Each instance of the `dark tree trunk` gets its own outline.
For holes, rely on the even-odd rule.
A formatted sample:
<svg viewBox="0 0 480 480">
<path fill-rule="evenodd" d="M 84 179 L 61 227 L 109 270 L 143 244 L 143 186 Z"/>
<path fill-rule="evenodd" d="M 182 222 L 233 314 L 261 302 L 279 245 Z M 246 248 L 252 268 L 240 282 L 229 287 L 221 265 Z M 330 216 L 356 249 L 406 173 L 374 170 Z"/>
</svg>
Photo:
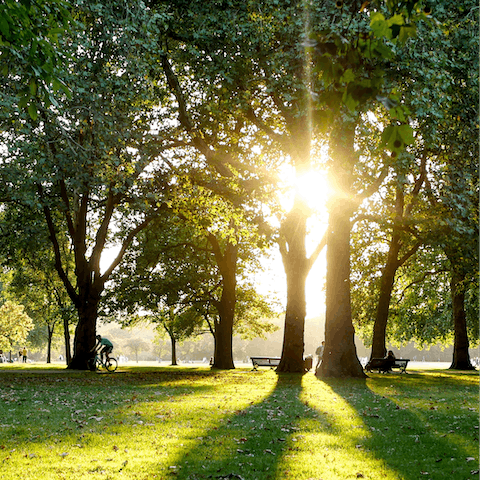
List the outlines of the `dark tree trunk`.
<svg viewBox="0 0 480 480">
<path fill-rule="evenodd" d="M 306 311 L 306 294 L 305 289 L 309 266 L 305 246 L 307 214 L 307 205 L 297 197 L 294 207 L 288 216 L 285 223 L 282 227 L 284 236 L 289 248 L 281 248 L 282 258 L 287 279 L 287 299 L 284 334 L 281 360 L 277 368 L 277 372 L 289 372 L 304 373 L 304 330 Z"/>
<path fill-rule="evenodd" d="M 333 162 L 329 171 L 331 183 L 334 193 L 329 202 L 329 221 L 327 235 L 326 313 L 325 336 L 325 346 L 322 362 L 315 374 L 321 377 L 366 377 L 357 355 L 354 339 L 354 329 L 352 321 L 350 289 L 350 239 L 351 227 L 350 218 L 357 206 L 352 201 L 352 188 L 354 177 L 354 168 L 357 160 L 357 156 L 354 148 L 355 134 L 355 124 L 340 122 L 333 130 L 330 140 L 330 156 Z"/>
<path fill-rule="evenodd" d="M 66 364 L 69 365 L 71 361 L 72 358 L 71 353 L 70 334 L 69 329 L 69 320 L 67 315 L 63 314 L 64 339 L 65 341 L 65 350 Z"/>
<path fill-rule="evenodd" d="M 383 270 L 380 283 L 380 289 L 373 332 L 371 358 L 384 358 L 387 352 L 386 347 L 386 332 L 392 291 L 394 285 L 395 275 L 398 268 L 398 255 L 400 248 L 400 240 L 398 235 L 394 234 L 390 243 L 386 264 Z"/>
<path fill-rule="evenodd" d="M 450 285 L 451 285 L 452 309 L 454 328 L 454 343 L 453 360 L 450 369 L 461 370 L 474 370 L 475 368 L 471 363 L 469 352 L 469 344 L 466 321 L 465 303 L 464 284 L 465 276 L 460 273 L 453 267 Z"/>
<path fill-rule="evenodd" d="M 176 344 L 176 340 L 174 336 L 172 335 L 170 335 L 171 345 L 171 364 L 172 366 L 176 366 L 178 365 L 177 361 Z"/>
<path fill-rule="evenodd" d="M 233 330 L 236 300 L 236 268 L 238 256 L 238 246 L 232 242 L 228 242 L 222 254 L 219 244 L 212 235 L 209 238 L 214 249 L 215 255 L 222 277 L 222 293 L 221 298 L 217 305 L 219 320 L 216 324 L 215 335 L 215 347 L 213 368 L 224 369 L 234 369 L 233 354 Z"/>
<path fill-rule="evenodd" d="M 54 326 L 47 325 L 47 356 L 46 363 L 49 364 L 51 363 L 51 351 L 52 339 L 54 331 Z"/>
<path fill-rule="evenodd" d="M 224 369 L 233 369 L 235 368 L 233 360 L 233 317 L 230 312 L 220 313 L 220 319 L 217 325 L 215 336 L 215 347 L 213 368 Z"/>
<path fill-rule="evenodd" d="M 326 306 L 325 345 L 322 362 L 316 371 L 316 375 L 322 377 L 357 377 L 362 378 L 366 376 L 357 355 L 354 339 L 354 328 L 352 323 L 350 289 L 350 220 L 348 210 L 344 208 L 333 208 L 330 212 L 328 231 L 327 248 Z"/>
<path fill-rule="evenodd" d="M 92 355 L 91 351 L 95 346 L 96 328 L 96 324 L 98 313 L 98 299 L 89 298 L 90 301 L 86 301 L 78 308 L 79 316 L 79 320 L 75 331 L 74 346 L 74 354 L 71 361 L 68 365 L 67 369 L 81 370 L 85 370 L 89 369 L 89 360 Z"/>
</svg>

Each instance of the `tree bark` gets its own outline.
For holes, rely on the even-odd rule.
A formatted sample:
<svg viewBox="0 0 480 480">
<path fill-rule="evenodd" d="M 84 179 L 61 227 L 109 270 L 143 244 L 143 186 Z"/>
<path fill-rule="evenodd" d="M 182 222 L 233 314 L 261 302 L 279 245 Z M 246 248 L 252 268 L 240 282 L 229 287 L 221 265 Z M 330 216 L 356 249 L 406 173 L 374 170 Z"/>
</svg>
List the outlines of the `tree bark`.
<svg viewBox="0 0 480 480">
<path fill-rule="evenodd" d="M 281 253 L 287 279 L 287 300 L 283 343 L 281 359 L 276 371 L 281 372 L 304 373 L 304 330 L 306 311 L 306 280 L 310 268 L 306 253 L 305 241 L 306 235 L 307 207 L 301 199 L 297 197 L 293 208 L 282 227 L 283 233 L 287 244 L 280 248 Z"/>
<path fill-rule="evenodd" d="M 386 330 L 392 293 L 396 272 L 398 268 L 398 253 L 400 249 L 400 239 L 398 235 L 394 234 L 390 243 L 387 259 L 381 278 L 380 289 L 373 332 L 371 358 L 384 358 L 387 352 L 386 347 Z"/>
<path fill-rule="evenodd" d="M 228 241 L 224 251 L 222 253 L 219 243 L 213 235 L 209 235 L 209 240 L 213 248 L 217 263 L 219 267 L 222 278 L 222 293 L 221 298 L 216 304 L 219 316 L 219 320 L 216 324 L 215 333 L 215 347 L 213 368 L 224 369 L 234 369 L 233 354 L 233 329 L 236 301 L 236 268 L 238 256 L 238 246 L 236 242 Z"/>
<path fill-rule="evenodd" d="M 63 319 L 64 334 L 65 346 L 65 356 L 66 364 L 68 365 L 71 361 L 72 358 L 71 353 L 70 335 L 69 328 L 69 320 L 67 315 L 63 314 L 62 313 Z"/>
<path fill-rule="evenodd" d="M 49 364 L 51 363 L 51 351 L 52 339 L 54 331 L 54 326 L 47 325 L 47 356 L 46 363 Z"/>
<path fill-rule="evenodd" d="M 96 330 L 96 323 L 98 315 L 98 307 L 99 301 L 98 297 L 89 296 L 77 307 L 79 319 L 75 332 L 74 345 L 74 354 L 71 361 L 68 365 L 67 369 L 80 370 L 85 370 L 89 369 L 89 360 L 92 355 L 92 350 L 95 346 Z"/>
<path fill-rule="evenodd" d="M 176 344 L 176 340 L 174 336 L 175 335 L 170 335 L 171 345 L 171 364 L 172 366 L 176 366 L 178 365 L 177 361 Z"/>
<path fill-rule="evenodd" d="M 340 207 L 330 210 L 327 244 L 326 308 L 325 345 L 322 362 L 316 371 L 316 375 L 322 377 L 355 377 L 362 378 L 366 377 L 358 357 L 354 340 L 354 328 L 352 323 L 350 289 L 350 227 L 349 209 Z"/>
<path fill-rule="evenodd" d="M 454 327 L 454 342 L 453 361 L 449 368 L 456 370 L 475 370 L 475 368 L 471 363 L 469 352 L 469 342 L 466 321 L 465 302 L 464 285 L 465 277 L 452 266 L 452 272 L 450 285 L 451 287 L 452 307 L 452 311 Z"/>
<path fill-rule="evenodd" d="M 327 235 L 326 315 L 325 332 L 325 346 L 322 362 L 315 374 L 321 377 L 366 377 L 361 364 L 358 358 L 354 341 L 354 329 L 352 321 L 350 289 L 350 241 L 351 225 L 350 218 L 356 207 L 353 197 L 352 187 L 354 179 L 354 170 L 357 158 L 354 146 L 355 138 L 355 123 L 341 121 L 334 127 L 330 140 L 330 155 L 332 162 L 329 172 L 331 185 L 334 192 L 329 202 L 329 221 Z"/>
</svg>

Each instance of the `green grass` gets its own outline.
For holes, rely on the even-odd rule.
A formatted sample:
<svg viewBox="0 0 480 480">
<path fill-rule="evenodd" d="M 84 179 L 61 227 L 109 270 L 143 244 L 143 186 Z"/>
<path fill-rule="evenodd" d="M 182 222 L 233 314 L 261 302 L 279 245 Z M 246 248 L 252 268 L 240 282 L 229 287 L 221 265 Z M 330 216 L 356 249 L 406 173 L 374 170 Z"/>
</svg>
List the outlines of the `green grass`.
<svg viewBox="0 0 480 480">
<path fill-rule="evenodd" d="M 290 479 L 294 480 L 401 479 L 464 480 L 478 478 L 478 376 L 476 372 L 453 372 L 444 370 L 412 371 L 407 375 L 372 375 L 366 380 L 319 380 L 311 372 L 303 376 L 279 375 L 265 368 L 255 373 L 247 369 L 217 372 L 204 368 L 123 368 L 115 374 L 67 371 L 59 368 L 5 366 L 0 369 L 0 478 L 31 480 L 76 479 L 240 479 L 249 480 Z"/>
</svg>

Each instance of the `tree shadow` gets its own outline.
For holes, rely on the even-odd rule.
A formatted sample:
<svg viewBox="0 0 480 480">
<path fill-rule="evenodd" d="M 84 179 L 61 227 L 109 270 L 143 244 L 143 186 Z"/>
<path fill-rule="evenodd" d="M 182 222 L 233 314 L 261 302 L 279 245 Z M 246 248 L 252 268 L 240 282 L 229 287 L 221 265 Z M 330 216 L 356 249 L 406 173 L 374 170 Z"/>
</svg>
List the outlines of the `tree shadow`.
<svg viewBox="0 0 480 480">
<path fill-rule="evenodd" d="M 463 376 L 440 375 L 429 378 L 425 375 L 408 374 L 410 375 L 373 375 L 366 380 L 326 379 L 320 380 L 327 385 L 353 409 L 363 424 L 357 427 L 362 433 L 356 436 L 358 443 L 356 447 L 385 465 L 388 469 L 397 472 L 401 480 L 417 480 L 423 478 L 434 480 L 454 479 L 465 480 L 478 477 L 478 451 L 471 446 L 478 441 L 478 417 L 469 407 L 478 395 L 478 387 L 473 387 L 469 391 L 468 382 L 462 381 Z M 459 409 L 449 404 L 444 397 L 451 397 L 458 394 L 458 402 L 464 401 L 465 405 Z M 464 394 L 470 397 L 469 402 L 462 396 L 461 386 Z"/>
<path fill-rule="evenodd" d="M 277 374 L 277 379 L 274 389 L 261 400 L 242 410 L 236 411 L 234 415 L 224 417 L 221 425 L 208 431 L 188 445 L 175 463 L 174 472 L 170 471 L 171 476 L 180 479 L 196 480 L 205 479 L 242 479 L 246 480 L 257 479 L 267 480 L 277 478 L 279 462 L 283 456 L 296 449 L 297 438 L 300 434 L 297 424 L 299 419 L 309 417 L 314 418 L 315 412 L 307 407 L 300 399 L 302 388 L 302 376 L 297 374 Z M 163 477 L 169 473 L 164 469 L 158 473 Z M 327 427 L 327 423 L 323 418 L 319 420 Z M 264 372 L 252 373 L 261 376 Z"/>
<path fill-rule="evenodd" d="M 479 393 L 472 376 L 438 374 L 436 378 L 418 375 L 378 375 L 366 380 L 319 380 L 311 374 L 274 374 L 270 371 L 230 373 L 229 381 L 225 382 L 224 374 L 201 371 L 133 372 L 132 378 L 97 374 L 31 375 L 0 378 L 0 396 L 18 419 L 14 429 L 5 432 L 9 437 L 28 440 L 14 455 L 25 456 L 24 448 L 56 440 L 52 451 L 60 456 L 66 447 L 55 446 L 57 441 L 76 449 L 86 461 L 95 461 L 87 455 L 89 446 L 102 441 L 106 449 L 101 468 L 116 475 L 133 475 L 129 478 L 173 478 L 191 480 L 212 479 L 255 480 L 328 478 L 333 479 L 360 478 L 361 468 L 367 464 L 379 470 L 372 478 L 390 477 L 411 480 L 422 478 L 467 480 L 475 464 L 464 460 L 477 455 L 463 437 L 475 413 L 468 410 L 469 401 L 463 407 L 464 416 L 442 401 L 442 393 L 448 388 L 448 398 L 470 380 L 472 397 Z M 75 451 L 63 461 L 64 468 L 75 468 Z M 42 417 L 48 418 L 50 432 L 42 431 Z M 31 392 L 33 384 L 35 398 L 26 398 L 26 392 Z M 313 463 L 298 470 L 298 464 L 308 463 L 310 458 Z M 261 386 L 254 392 L 248 390 L 249 385 Z M 342 467 L 341 462 L 349 462 L 348 472 Z M 45 391 L 52 395 L 47 405 Z M 470 433 L 479 436 L 472 424 Z M 243 395 L 240 409 L 237 395 Z M 199 421 L 199 408 L 205 410 Z M 449 424 L 452 410 L 456 415 Z M 405 409 L 407 395 L 410 403 Z"/>
</svg>

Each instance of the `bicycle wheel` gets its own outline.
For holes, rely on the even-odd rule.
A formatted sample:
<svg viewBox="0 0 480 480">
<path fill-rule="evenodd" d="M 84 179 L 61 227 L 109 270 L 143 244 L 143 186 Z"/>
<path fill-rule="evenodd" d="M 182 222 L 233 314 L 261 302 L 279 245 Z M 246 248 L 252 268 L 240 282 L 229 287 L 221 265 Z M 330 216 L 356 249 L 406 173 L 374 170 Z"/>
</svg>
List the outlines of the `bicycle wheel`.
<svg viewBox="0 0 480 480">
<path fill-rule="evenodd" d="M 114 358 L 109 358 L 109 359 L 105 361 L 105 367 L 107 371 L 111 373 L 115 371 L 117 369 L 118 365 L 118 363 L 116 359 Z"/>
</svg>

